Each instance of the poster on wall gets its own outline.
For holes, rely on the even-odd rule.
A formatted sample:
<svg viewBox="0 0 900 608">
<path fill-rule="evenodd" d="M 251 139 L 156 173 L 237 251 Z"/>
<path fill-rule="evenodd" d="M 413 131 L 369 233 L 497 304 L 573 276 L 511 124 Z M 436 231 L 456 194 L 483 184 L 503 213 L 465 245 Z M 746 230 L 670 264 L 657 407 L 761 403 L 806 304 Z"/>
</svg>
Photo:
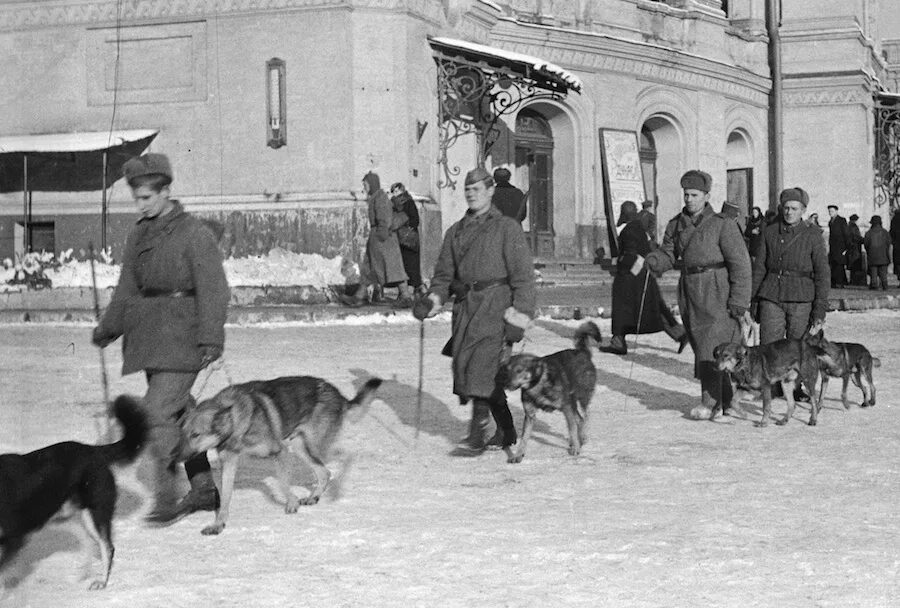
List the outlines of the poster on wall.
<svg viewBox="0 0 900 608">
<path fill-rule="evenodd" d="M 600 145 L 605 209 L 610 247 L 610 255 L 614 258 L 618 256 L 617 235 L 616 225 L 621 203 L 627 200 L 634 201 L 640 210 L 641 203 L 647 198 L 645 188 L 639 154 L 638 136 L 636 132 L 616 129 L 600 129 Z"/>
</svg>

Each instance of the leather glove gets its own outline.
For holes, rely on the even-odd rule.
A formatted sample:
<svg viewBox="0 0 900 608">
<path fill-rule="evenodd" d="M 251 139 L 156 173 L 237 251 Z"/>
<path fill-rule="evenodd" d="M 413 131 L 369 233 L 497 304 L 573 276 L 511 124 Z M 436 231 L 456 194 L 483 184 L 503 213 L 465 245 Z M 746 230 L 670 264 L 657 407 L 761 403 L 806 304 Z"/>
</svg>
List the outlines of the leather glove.
<svg viewBox="0 0 900 608">
<path fill-rule="evenodd" d="M 428 293 L 416 297 L 413 303 L 412 309 L 412 313 L 415 319 L 422 321 L 426 318 L 436 315 L 440 309 L 441 305 L 437 294 Z"/>
<path fill-rule="evenodd" d="M 504 331 L 505 341 L 508 343 L 515 343 L 524 339 L 525 329 L 507 322 L 504 322 Z"/>
<path fill-rule="evenodd" d="M 746 307 L 735 305 L 729 305 L 728 309 L 729 311 L 729 315 L 734 319 L 740 321 L 748 310 Z"/>
<path fill-rule="evenodd" d="M 108 335 L 101 331 L 101 328 L 98 326 L 93 329 L 91 341 L 95 345 L 102 349 L 114 342 L 116 338 Z"/>
<path fill-rule="evenodd" d="M 223 352 L 222 347 L 215 345 L 200 345 L 201 355 L 201 369 L 205 368 L 222 356 Z"/>
</svg>

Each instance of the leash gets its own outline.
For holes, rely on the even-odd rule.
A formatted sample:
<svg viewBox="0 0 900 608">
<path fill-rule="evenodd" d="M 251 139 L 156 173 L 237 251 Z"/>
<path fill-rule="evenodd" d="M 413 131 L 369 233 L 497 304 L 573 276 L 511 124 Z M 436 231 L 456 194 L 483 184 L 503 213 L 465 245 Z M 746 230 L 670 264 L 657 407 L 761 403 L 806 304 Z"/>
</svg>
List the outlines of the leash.
<svg viewBox="0 0 900 608">
<path fill-rule="evenodd" d="M 422 413 L 423 393 L 424 357 L 425 326 L 424 319 L 421 319 L 419 329 L 419 346 L 418 369 L 418 378 L 417 397 L 415 423 L 415 439 L 417 442 L 420 430 Z"/>
<path fill-rule="evenodd" d="M 109 383 L 104 349 L 100 346 L 98 349 L 100 362 L 102 391 L 105 414 L 105 428 L 101 431 L 97 417 L 95 417 L 95 425 L 98 439 L 109 435 L 110 428 L 109 393 Z M 90 261 L 94 314 L 96 320 L 99 325 L 101 318 L 95 266 L 95 252 L 93 243 L 91 240 L 88 245 Z"/>
<path fill-rule="evenodd" d="M 637 324 L 633 344 L 633 348 L 636 349 L 638 344 L 638 339 L 647 290 L 650 276 L 650 269 L 648 266 L 645 270 L 645 277 L 640 304 L 639 307 Z M 628 378 L 630 383 L 632 379 L 635 362 L 633 356 L 630 365 L 629 374 Z M 626 398 L 623 402 L 623 412 L 627 403 L 627 399 Z"/>
</svg>

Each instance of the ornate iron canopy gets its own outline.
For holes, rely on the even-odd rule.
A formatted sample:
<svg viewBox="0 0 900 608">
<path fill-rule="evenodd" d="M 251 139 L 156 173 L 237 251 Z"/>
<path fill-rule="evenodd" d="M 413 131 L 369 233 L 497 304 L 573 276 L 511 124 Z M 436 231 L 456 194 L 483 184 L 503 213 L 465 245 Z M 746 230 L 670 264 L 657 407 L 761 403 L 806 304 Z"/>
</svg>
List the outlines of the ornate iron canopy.
<svg viewBox="0 0 900 608">
<path fill-rule="evenodd" d="M 890 210 L 896 211 L 900 206 L 900 95 L 892 94 L 877 94 L 875 101 L 875 156 L 874 160 L 875 178 L 875 203 L 877 208 L 887 203 Z"/>
<path fill-rule="evenodd" d="M 475 133 L 479 153 L 478 164 L 482 165 L 500 133 L 498 123 L 503 117 L 517 112 L 524 103 L 544 99 L 562 100 L 570 90 L 581 93 L 581 81 L 563 69 L 534 57 L 457 40 L 442 38 L 429 38 L 437 68 L 439 111 L 439 154 L 438 163 L 444 174 L 437 186 L 455 188 L 455 178 L 461 173 L 460 166 L 450 167 L 447 153 L 460 136 Z"/>
</svg>

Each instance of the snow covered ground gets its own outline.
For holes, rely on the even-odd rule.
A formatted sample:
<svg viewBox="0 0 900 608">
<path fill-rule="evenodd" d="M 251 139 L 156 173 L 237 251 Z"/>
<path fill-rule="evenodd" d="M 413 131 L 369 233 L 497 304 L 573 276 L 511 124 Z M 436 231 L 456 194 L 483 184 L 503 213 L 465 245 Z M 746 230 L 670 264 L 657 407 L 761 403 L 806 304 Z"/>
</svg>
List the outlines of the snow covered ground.
<svg viewBox="0 0 900 608">
<path fill-rule="evenodd" d="M 521 465 L 508 465 L 497 451 L 471 460 L 448 456 L 455 442 L 465 431 L 468 412 L 451 393 L 447 359 L 438 354 L 450 330 L 446 317 L 427 323 L 422 430 L 415 439 L 418 328 L 415 322 L 229 327 L 225 369 L 199 379 L 194 391 L 209 396 L 229 383 L 292 374 L 323 375 L 348 395 L 372 375 L 388 380 L 367 412 L 344 429 L 339 481 L 325 500 L 294 515 L 283 514 L 268 461 L 248 459 L 240 468 L 230 523 L 219 538 L 199 535 L 213 514 L 196 514 L 166 529 L 145 529 L 141 518 L 148 505 L 144 464 L 118 469 L 120 496 L 115 524 L 116 560 L 107 590 L 87 592 L 74 527 L 54 526 L 37 533 L 22 557 L 28 575 L 0 603 L 17 607 L 421 607 L 521 606 L 688 607 L 892 607 L 900 604 L 900 517 L 898 513 L 900 412 L 900 313 L 875 310 L 864 314 L 832 313 L 828 319 L 830 338 L 865 342 L 883 364 L 875 373 L 879 399 L 876 408 L 842 410 L 838 381 L 832 381 L 817 428 L 805 426 L 809 411 L 801 406 L 788 427 L 756 428 L 761 403 L 743 400 L 744 417 L 695 422 L 685 416 L 699 396 L 689 352 L 678 355 L 663 333 L 643 338 L 627 358 L 595 353 L 599 378 L 590 420 L 590 440 L 580 458 L 568 457 L 563 416 L 540 413 L 528 454 Z M 68 438 L 94 443 L 101 398 L 98 352 L 89 344 L 89 326 L 0 325 L 0 452 L 29 450 Z M 576 323 L 543 320 L 528 335 L 527 349 L 542 355 L 567 346 Z M 142 376 L 118 377 L 119 354 L 117 346 L 106 350 L 113 394 L 144 392 Z M 301 496 L 312 479 L 308 470 L 297 471 L 294 492 Z M 510 397 L 517 426 L 523 417 L 518 396 Z M 785 402 L 775 401 L 775 414 L 783 414 Z M 860 392 L 851 386 L 851 401 L 860 402 Z M 609 320 L 597 320 L 607 336 Z"/>
</svg>

